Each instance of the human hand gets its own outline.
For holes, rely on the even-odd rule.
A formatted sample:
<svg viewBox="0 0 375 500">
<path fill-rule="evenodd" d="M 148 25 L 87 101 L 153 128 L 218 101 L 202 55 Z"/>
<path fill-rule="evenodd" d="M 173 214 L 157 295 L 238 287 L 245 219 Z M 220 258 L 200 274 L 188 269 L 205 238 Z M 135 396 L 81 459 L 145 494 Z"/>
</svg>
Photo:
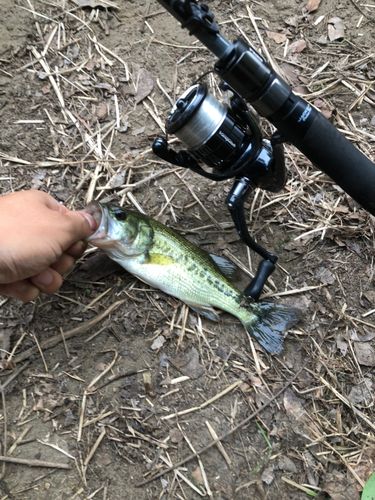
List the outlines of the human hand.
<svg viewBox="0 0 375 500">
<path fill-rule="evenodd" d="M 71 211 L 59 203 L 51 196 L 41 191 L 32 190 L 14 193 L 0 197 L 0 294 L 28 302 L 36 299 L 39 293 L 53 294 L 62 286 L 62 275 L 69 271 L 72 267 L 76 258 L 80 257 L 87 247 L 82 238 L 90 236 L 96 229 L 96 222 L 92 216 L 83 212 L 77 212 Z"/>
</svg>

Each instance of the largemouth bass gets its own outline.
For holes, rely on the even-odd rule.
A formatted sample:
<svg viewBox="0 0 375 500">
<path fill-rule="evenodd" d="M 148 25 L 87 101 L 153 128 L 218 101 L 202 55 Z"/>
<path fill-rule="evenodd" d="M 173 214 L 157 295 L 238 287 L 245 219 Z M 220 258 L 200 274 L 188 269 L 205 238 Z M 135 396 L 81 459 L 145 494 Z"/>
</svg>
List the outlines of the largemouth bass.
<svg viewBox="0 0 375 500">
<path fill-rule="evenodd" d="M 224 259 L 212 256 L 159 222 L 143 214 L 113 205 L 92 202 L 84 210 L 94 216 L 98 226 L 97 231 L 86 240 L 91 244 L 104 250 L 110 258 L 118 263 L 129 272 L 144 282 L 185 302 L 190 308 L 214 321 L 218 321 L 219 317 L 214 308 L 222 309 L 238 318 L 252 337 L 258 341 L 268 352 L 280 353 L 284 337 L 283 333 L 300 318 L 300 311 L 293 307 L 271 303 L 254 303 L 245 308 L 242 304 L 244 297 L 240 291 L 232 285 L 226 276 L 229 267 L 233 265 Z"/>
</svg>

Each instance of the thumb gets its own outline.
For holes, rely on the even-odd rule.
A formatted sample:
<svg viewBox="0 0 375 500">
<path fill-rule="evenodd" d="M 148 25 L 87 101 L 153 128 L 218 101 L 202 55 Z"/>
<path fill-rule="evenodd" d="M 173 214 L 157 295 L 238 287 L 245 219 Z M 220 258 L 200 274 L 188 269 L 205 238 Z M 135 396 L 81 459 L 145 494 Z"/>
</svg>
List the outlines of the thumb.
<svg viewBox="0 0 375 500">
<path fill-rule="evenodd" d="M 97 228 L 97 224 L 93 216 L 85 212 L 81 211 L 80 212 L 74 211 L 69 211 L 64 214 L 65 219 L 67 223 L 67 230 L 65 234 L 64 249 L 68 248 L 70 246 L 74 243 L 90 236 L 95 232 Z"/>
</svg>

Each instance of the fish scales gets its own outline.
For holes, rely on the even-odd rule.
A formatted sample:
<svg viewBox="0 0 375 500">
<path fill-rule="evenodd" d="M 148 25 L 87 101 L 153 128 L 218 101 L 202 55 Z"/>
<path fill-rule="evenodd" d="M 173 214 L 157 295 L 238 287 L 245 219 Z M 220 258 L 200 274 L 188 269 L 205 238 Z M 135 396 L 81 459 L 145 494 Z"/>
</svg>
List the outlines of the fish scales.
<svg viewBox="0 0 375 500">
<path fill-rule="evenodd" d="M 199 303 L 206 306 L 211 306 L 226 310 L 233 308 L 240 310 L 240 306 L 243 296 L 222 274 L 217 265 L 207 253 L 192 244 L 188 241 L 154 220 L 148 221 L 154 231 L 154 242 L 149 251 L 150 255 L 156 254 L 170 257 L 173 263 L 169 264 L 143 264 L 147 257 L 141 256 L 137 260 L 130 259 L 122 264 L 127 270 L 150 284 L 171 294 L 171 290 L 175 290 L 175 295 L 182 300 Z M 243 308 L 246 314 L 247 310 Z"/>
</svg>

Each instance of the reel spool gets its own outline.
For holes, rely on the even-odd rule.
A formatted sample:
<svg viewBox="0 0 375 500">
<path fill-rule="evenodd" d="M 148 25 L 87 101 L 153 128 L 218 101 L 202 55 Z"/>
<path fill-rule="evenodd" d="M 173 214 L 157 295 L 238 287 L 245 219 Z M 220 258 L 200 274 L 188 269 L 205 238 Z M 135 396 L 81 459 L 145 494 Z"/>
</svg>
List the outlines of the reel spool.
<svg viewBox="0 0 375 500">
<path fill-rule="evenodd" d="M 153 150 L 156 155 L 170 163 L 187 168 L 207 178 L 218 181 L 235 178 L 232 188 L 226 200 L 227 205 L 238 233 L 245 244 L 262 256 L 264 260 L 260 262 L 256 276 L 244 292 L 245 296 L 258 300 L 265 282 L 274 269 L 277 258 L 255 242 L 248 233 L 244 211 L 244 202 L 251 192 L 257 187 L 275 192 L 283 188 L 286 180 L 286 172 L 283 151 L 278 136 L 274 135 L 270 141 L 264 140 L 255 115 L 251 113 L 243 99 L 235 93 L 230 101 L 230 106 L 221 102 L 208 92 L 206 85 L 197 83 L 186 90 L 179 98 L 173 106 L 166 121 L 166 131 L 168 135 L 174 135 L 184 144 L 187 149 L 176 151 L 169 147 L 166 138 L 158 137 L 153 144 Z M 225 83 L 222 90 L 231 90 Z"/>
</svg>

